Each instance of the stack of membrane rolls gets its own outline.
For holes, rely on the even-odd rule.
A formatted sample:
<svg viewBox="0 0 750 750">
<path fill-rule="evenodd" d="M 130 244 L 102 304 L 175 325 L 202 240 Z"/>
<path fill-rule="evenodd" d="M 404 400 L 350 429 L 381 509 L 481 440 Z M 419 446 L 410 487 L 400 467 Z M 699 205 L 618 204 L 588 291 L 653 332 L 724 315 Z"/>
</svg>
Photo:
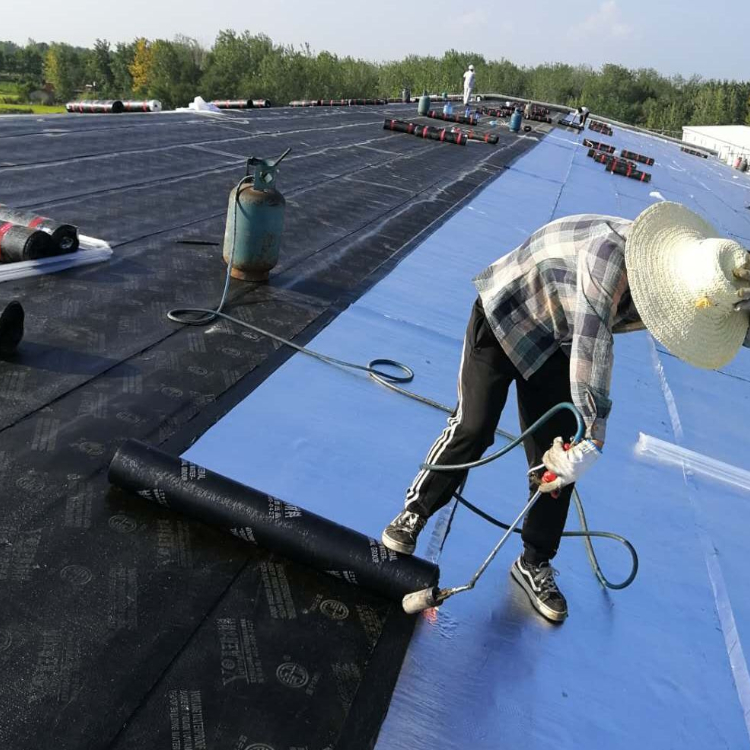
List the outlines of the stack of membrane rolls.
<svg viewBox="0 0 750 750">
<path fill-rule="evenodd" d="M 444 128 L 437 128 L 430 125 L 421 125 L 411 122 L 393 119 L 385 119 L 383 129 L 415 135 L 419 137 L 462 145 L 466 145 L 469 140 L 482 142 L 495 145 L 499 142 L 498 134 L 477 132 L 472 129 L 464 130 L 454 127 L 449 130 Z"/>
<path fill-rule="evenodd" d="M 464 124 L 475 125 L 479 122 L 476 113 L 468 116 L 457 114 L 447 114 L 433 110 L 429 110 L 426 116 L 432 119 L 436 119 Z"/>
<path fill-rule="evenodd" d="M 0 263 L 8 263 L 40 259 L 75 252 L 79 245 L 78 229 L 74 226 L 29 212 L 19 210 L 0 204 Z"/>
<path fill-rule="evenodd" d="M 458 145 L 465 146 L 468 139 L 466 135 L 460 132 L 452 132 L 445 129 L 439 129 L 429 125 L 421 125 L 400 120 L 389 119 L 384 120 L 384 129 L 405 133 L 428 139 L 451 143 Z"/>
</svg>

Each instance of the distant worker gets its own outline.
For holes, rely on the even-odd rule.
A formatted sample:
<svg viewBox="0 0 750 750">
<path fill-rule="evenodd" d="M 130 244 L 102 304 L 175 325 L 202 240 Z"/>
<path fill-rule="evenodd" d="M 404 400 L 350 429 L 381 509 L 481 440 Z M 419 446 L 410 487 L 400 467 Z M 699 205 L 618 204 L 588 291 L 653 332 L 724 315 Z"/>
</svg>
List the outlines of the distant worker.
<svg viewBox="0 0 750 750">
<path fill-rule="evenodd" d="M 426 464 L 453 465 L 476 461 L 495 440 L 495 431 L 511 386 L 515 383 L 522 431 L 559 403 L 573 401 L 585 424 L 585 437 L 566 451 L 564 444 L 575 431 L 575 420 L 568 410 L 557 413 L 523 442 L 530 471 L 530 491 L 544 493 L 527 515 L 521 533 L 524 550 L 511 567 L 512 578 L 523 588 L 535 609 L 552 622 L 567 617 L 568 605 L 555 580 L 556 571 L 550 564 L 558 550 L 574 485 L 602 456 L 611 402 L 609 396 L 613 362 L 614 333 L 646 329 L 673 355 L 694 366 L 716 370 L 730 362 L 743 344 L 750 347 L 750 255 L 739 243 L 721 238 L 710 224 L 680 204 L 664 201 L 649 207 L 634 220 L 592 214 L 563 217 L 537 230 L 523 244 L 488 267 L 473 280 L 478 291 L 465 336 L 458 380 L 458 403 L 444 430 L 427 455 Z M 421 469 L 407 491 L 404 510 L 382 532 L 383 545 L 397 552 L 410 555 L 427 520 L 449 502 L 466 477 L 466 470 L 439 472 Z M 558 476 L 554 481 L 542 481 L 544 467 Z M 503 498 L 507 493 L 499 485 L 497 495 Z"/>
<path fill-rule="evenodd" d="M 475 84 L 475 74 L 473 65 L 469 65 L 468 70 L 465 72 L 463 77 L 464 81 L 464 92 L 463 101 L 464 105 L 468 105 L 471 99 Z"/>
<path fill-rule="evenodd" d="M 573 111 L 571 119 L 571 125 L 582 128 L 584 128 L 589 115 L 589 109 L 585 107 L 579 107 Z"/>
</svg>

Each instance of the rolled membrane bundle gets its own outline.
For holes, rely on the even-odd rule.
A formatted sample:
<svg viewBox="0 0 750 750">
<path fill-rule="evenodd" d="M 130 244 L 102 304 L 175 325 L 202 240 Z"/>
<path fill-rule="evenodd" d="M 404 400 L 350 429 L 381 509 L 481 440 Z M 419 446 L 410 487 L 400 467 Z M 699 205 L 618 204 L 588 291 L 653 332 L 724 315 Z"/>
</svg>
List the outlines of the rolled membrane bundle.
<svg viewBox="0 0 750 750">
<path fill-rule="evenodd" d="M 55 251 L 49 254 L 56 255 L 74 252 L 79 248 L 78 228 L 72 225 L 60 222 L 31 212 L 14 209 L 0 203 L 0 223 L 7 223 L 19 225 L 34 230 L 39 230 L 51 236 Z"/>
<path fill-rule="evenodd" d="M 257 99 L 252 101 L 253 107 L 258 108 L 268 108 L 272 106 L 270 100 L 266 99 Z"/>
<path fill-rule="evenodd" d="M 463 124 L 476 125 L 478 121 L 477 117 L 474 115 L 467 116 L 456 114 L 448 115 L 432 110 L 427 113 L 427 118 L 436 119 Z"/>
<path fill-rule="evenodd" d="M 214 100 L 210 103 L 221 109 L 248 109 L 253 108 L 254 105 L 252 100 Z"/>
<path fill-rule="evenodd" d="M 122 102 L 124 111 L 129 112 L 160 112 L 162 108 L 161 102 L 157 100 L 127 100 Z"/>
<path fill-rule="evenodd" d="M 384 129 L 412 134 L 418 137 L 465 146 L 468 140 L 467 136 L 460 132 L 452 132 L 445 129 L 439 129 L 428 125 L 425 126 L 403 121 L 386 119 L 384 122 Z"/>
<path fill-rule="evenodd" d="M 50 235 L 42 231 L 6 222 L 0 225 L 0 263 L 11 263 L 38 259 L 56 255 L 54 244 Z"/>
<path fill-rule="evenodd" d="M 435 564 L 416 557 L 394 553 L 372 538 L 303 509 L 215 473 L 179 457 L 174 457 L 139 441 L 130 439 L 119 448 L 109 467 L 110 483 L 170 510 L 182 513 L 293 561 L 370 590 L 393 601 L 400 601 L 406 594 L 436 585 L 440 571 Z"/>
<path fill-rule="evenodd" d="M 472 130 L 467 131 L 461 131 L 469 140 L 478 141 L 482 141 L 486 143 L 494 145 L 498 143 L 499 139 L 498 135 L 490 133 L 479 133 Z"/>
<path fill-rule="evenodd" d="M 65 105 L 67 112 L 80 113 L 121 113 L 125 111 L 124 105 L 121 100 L 81 100 L 83 101 L 69 102 Z"/>
</svg>

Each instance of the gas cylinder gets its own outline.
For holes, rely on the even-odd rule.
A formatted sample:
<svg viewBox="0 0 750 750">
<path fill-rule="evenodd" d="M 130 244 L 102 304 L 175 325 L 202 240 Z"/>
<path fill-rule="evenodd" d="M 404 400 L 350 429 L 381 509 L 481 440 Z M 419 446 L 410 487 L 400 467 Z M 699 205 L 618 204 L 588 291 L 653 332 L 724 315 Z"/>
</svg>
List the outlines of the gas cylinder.
<svg viewBox="0 0 750 750">
<path fill-rule="evenodd" d="M 518 133 L 522 124 L 523 116 L 521 109 L 517 108 L 512 114 L 509 127 L 512 132 Z"/>
<path fill-rule="evenodd" d="M 285 214 L 285 198 L 275 187 L 278 165 L 292 149 L 288 149 L 277 159 L 261 159 L 252 157 L 247 160 L 246 174 L 230 194 L 223 247 L 223 257 L 226 264 L 232 263 L 231 277 L 252 281 L 265 281 L 278 261 Z"/>
<path fill-rule="evenodd" d="M 431 103 L 429 95 L 425 94 L 419 98 L 418 105 L 418 114 L 425 117 L 430 110 L 430 105 Z"/>
</svg>

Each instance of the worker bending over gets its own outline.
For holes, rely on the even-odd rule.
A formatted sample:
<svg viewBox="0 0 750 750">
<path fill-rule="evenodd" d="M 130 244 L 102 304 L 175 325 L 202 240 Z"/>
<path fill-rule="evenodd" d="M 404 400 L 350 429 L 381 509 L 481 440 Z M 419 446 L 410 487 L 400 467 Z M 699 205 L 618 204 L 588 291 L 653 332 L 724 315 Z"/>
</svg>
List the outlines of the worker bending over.
<svg viewBox="0 0 750 750">
<path fill-rule="evenodd" d="M 713 226 L 678 203 L 662 202 L 649 207 L 634 220 L 590 214 L 566 217 L 543 226 L 512 252 L 495 262 L 473 280 L 479 293 L 468 322 L 458 379 L 458 403 L 446 426 L 428 453 L 425 463 L 454 465 L 477 460 L 491 444 L 512 382 L 516 384 L 521 430 L 525 430 L 559 402 L 573 401 L 585 422 L 585 438 L 566 451 L 563 445 L 576 431 L 573 414 L 561 410 L 523 442 L 530 468 L 542 465 L 558 476 L 554 482 L 540 483 L 541 470 L 531 476 L 530 492 L 544 492 L 527 515 L 522 528 L 523 553 L 512 565 L 511 574 L 540 613 L 554 622 L 566 618 L 568 605 L 555 580 L 556 571 L 550 564 L 558 550 L 574 485 L 602 455 L 611 405 L 609 394 L 613 356 L 613 333 L 645 328 L 674 355 L 695 366 L 715 370 L 727 364 L 747 341 L 750 306 L 750 255 L 737 242 L 718 238 Z M 466 471 L 440 472 L 420 470 L 406 494 L 405 508 L 383 532 L 382 541 L 389 549 L 410 555 L 428 518 L 448 503 L 466 476 Z"/>
<path fill-rule="evenodd" d="M 468 66 L 468 70 L 463 74 L 464 84 L 463 105 L 469 105 L 475 84 L 475 73 L 473 64 Z"/>
</svg>

